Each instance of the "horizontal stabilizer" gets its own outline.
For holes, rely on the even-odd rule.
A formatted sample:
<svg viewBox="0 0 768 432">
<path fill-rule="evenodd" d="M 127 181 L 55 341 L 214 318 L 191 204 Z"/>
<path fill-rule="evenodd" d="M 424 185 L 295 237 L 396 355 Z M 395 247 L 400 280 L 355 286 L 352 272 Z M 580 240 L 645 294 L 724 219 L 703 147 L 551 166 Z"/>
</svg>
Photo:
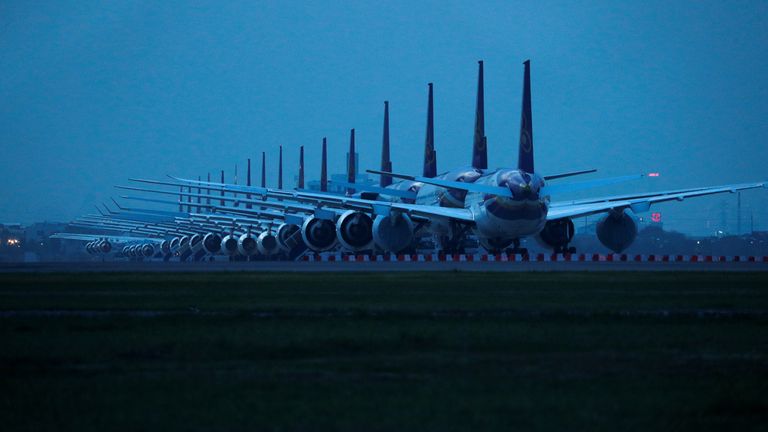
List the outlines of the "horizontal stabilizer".
<svg viewBox="0 0 768 432">
<path fill-rule="evenodd" d="M 330 183 L 336 184 L 346 188 L 352 188 L 359 192 L 363 191 L 376 193 L 380 195 L 384 195 L 410 199 L 415 199 L 417 194 L 412 191 L 391 189 L 355 183 L 354 184 L 340 181 L 332 181 L 331 179 Z"/>
<path fill-rule="evenodd" d="M 556 174 L 555 175 L 543 176 L 544 180 L 552 180 L 561 178 L 574 176 L 586 174 L 593 173 L 597 171 L 596 169 L 589 169 L 591 170 L 576 171 L 572 172 L 568 172 Z"/>
<path fill-rule="evenodd" d="M 498 196 L 509 197 L 513 196 L 511 191 L 506 188 L 496 186 L 481 184 L 469 183 L 416 176 L 405 175 L 372 170 L 367 170 L 368 173 L 383 175 L 389 175 L 393 177 L 407 180 L 416 181 L 441 187 L 452 189 L 489 194 Z"/>
</svg>

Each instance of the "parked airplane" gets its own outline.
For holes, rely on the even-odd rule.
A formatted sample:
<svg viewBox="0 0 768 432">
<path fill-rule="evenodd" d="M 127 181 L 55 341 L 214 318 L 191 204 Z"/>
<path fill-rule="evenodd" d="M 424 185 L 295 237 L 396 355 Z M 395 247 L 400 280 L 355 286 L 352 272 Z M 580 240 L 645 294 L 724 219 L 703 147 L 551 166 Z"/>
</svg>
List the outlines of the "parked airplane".
<svg viewBox="0 0 768 432">
<path fill-rule="evenodd" d="M 634 194 L 607 196 L 578 200 L 552 200 L 564 192 L 624 181 L 629 178 L 604 179 L 573 184 L 549 184 L 548 181 L 594 171 L 578 171 L 545 176 L 535 171 L 531 105 L 530 62 L 525 60 L 522 111 L 517 167 L 487 170 L 482 157 L 476 157 L 487 149 L 481 126 L 476 126 L 473 165 L 470 170 L 456 170 L 434 178 L 412 176 L 382 171 L 368 171 L 391 177 L 420 182 L 433 187 L 431 191 L 420 190 L 415 204 L 366 200 L 353 197 L 341 197 L 330 194 L 262 188 L 246 188 L 234 185 L 218 185 L 175 177 L 175 183 L 153 182 L 158 184 L 183 185 L 203 185 L 214 190 L 239 193 L 249 193 L 264 200 L 274 198 L 282 200 L 268 204 L 278 209 L 297 205 L 289 201 L 311 206 L 316 213 L 336 209 L 347 209 L 346 216 L 363 215 L 373 219 L 371 235 L 378 246 L 386 250 L 396 252 L 408 247 L 413 240 L 416 224 L 425 224 L 436 232 L 474 232 L 484 247 L 493 251 L 519 244 L 519 238 L 534 237 L 557 252 L 570 251 L 568 245 L 574 234 L 573 218 L 597 214 L 604 214 L 597 227 L 598 238 L 607 247 L 617 252 L 622 251 L 632 243 L 638 230 L 632 214 L 646 211 L 654 204 L 713 194 L 765 187 L 766 182 L 758 182 Z M 302 229 L 305 234 L 318 216 L 306 218 Z"/>
</svg>

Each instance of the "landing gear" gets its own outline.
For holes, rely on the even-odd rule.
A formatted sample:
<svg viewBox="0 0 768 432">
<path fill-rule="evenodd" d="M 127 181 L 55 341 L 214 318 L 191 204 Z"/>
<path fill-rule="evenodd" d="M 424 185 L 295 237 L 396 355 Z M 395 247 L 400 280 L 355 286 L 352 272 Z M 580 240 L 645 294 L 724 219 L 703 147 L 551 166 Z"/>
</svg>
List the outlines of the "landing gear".
<svg viewBox="0 0 768 432">
<path fill-rule="evenodd" d="M 506 248 L 505 251 L 508 255 L 516 254 L 523 255 L 528 255 L 528 249 L 526 248 L 521 248 L 520 245 L 521 243 L 519 239 L 514 239 L 512 242 L 512 247 L 510 248 Z"/>
<path fill-rule="evenodd" d="M 559 246 L 554 248 L 554 253 L 557 254 L 571 254 L 576 253 L 576 248 L 574 247 L 570 247 L 566 244 L 567 245 Z"/>
</svg>

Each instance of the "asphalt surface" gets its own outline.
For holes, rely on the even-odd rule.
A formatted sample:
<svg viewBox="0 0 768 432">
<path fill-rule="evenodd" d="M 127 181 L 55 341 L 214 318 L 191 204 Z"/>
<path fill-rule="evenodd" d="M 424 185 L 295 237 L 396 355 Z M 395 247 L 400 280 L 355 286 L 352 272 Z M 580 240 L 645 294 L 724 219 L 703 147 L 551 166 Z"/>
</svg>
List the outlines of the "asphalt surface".
<svg viewBox="0 0 768 432">
<path fill-rule="evenodd" d="M 484 272 L 524 272 L 613 271 L 741 271 L 745 272 L 768 271 L 768 263 L 759 262 L 514 262 L 315 262 L 271 261 L 258 261 L 256 262 L 62 262 L 40 263 L 0 263 L 0 273 L 68 273 L 151 272 L 179 272 L 183 273 L 208 272 L 384 272 L 399 271 L 404 272 L 441 271 Z"/>
</svg>

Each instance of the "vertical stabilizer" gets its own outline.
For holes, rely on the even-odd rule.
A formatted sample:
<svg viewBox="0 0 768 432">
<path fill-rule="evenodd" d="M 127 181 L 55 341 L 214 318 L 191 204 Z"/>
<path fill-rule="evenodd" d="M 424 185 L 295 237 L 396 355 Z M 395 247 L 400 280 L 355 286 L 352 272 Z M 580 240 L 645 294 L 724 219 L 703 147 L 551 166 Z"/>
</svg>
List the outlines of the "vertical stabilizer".
<svg viewBox="0 0 768 432">
<path fill-rule="evenodd" d="M 323 193 L 327 191 L 327 141 L 325 136 L 322 144 L 321 167 L 320 185 L 320 189 Z"/>
<path fill-rule="evenodd" d="M 347 159 L 347 182 L 350 184 L 354 184 L 356 175 L 355 170 L 356 155 L 355 154 L 355 129 L 353 128 L 350 133 L 350 138 L 349 151 Z M 349 195 L 353 194 L 356 190 L 353 188 L 347 188 L 347 194 Z"/>
<path fill-rule="evenodd" d="M 282 145 L 280 145 L 279 148 L 279 155 L 278 176 L 278 189 L 282 189 L 283 187 L 283 183 L 282 156 Z"/>
<path fill-rule="evenodd" d="M 298 185 L 297 185 L 299 189 L 304 189 L 304 145 L 300 146 L 299 164 Z"/>
<path fill-rule="evenodd" d="M 266 187 L 266 159 L 265 152 L 262 152 L 262 156 L 261 175 L 261 187 L 264 188 Z"/>
<path fill-rule="evenodd" d="M 474 134 L 473 144 L 472 165 L 474 168 L 487 169 L 488 165 L 487 160 L 487 140 L 485 136 L 484 125 L 484 98 L 483 61 L 478 61 L 479 67 L 476 106 Z"/>
<path fill-rule="evenodd" d="M 247 160 L 247 172 L 246 185 L 250 187 L 252 185 L 251 180 L 251 160 L 249 157 Z M 249 202 L 246 206 L 246 208 L 250 209 L 253 207 L 252 206 Z M 247 194 L 246 197 L 249 201 L 251 198 L 251 194 Z"/>
<path fill-rule="evenodd" d="M 390 157 L 390 144 L 389 121 L 389 105 L 388 101 L 384 101 L 384 116 L 383 135 L 381 161 L 381 171 L 390 172 L 392 171 L 392 165 Z M 392 178 L 383 174 L 380 178 L 380 187 L 386 187 L 392 184 Z"/>
<path fill-rule="evenodd" d="M 197 205 L 196 209 L 197 213 L 200 213 L 201 211 L 201 199 L 202 201 L 201 194 L 201 188 L 199 184 L 198 183 L 197 194 Z M 201 180 L 201 176 L 198 176 L 198 182 L 202 181 Z"/>
<path fill-rule="evenodd" d="M 533 144 L 532 121 L 531 94 L 530 71 L 530 60 L 524 61 L 524 79 L 522 105 L 522 111 L 520 133 L 518 165 L 518 169 L 530 173 L 534 173 L 534 161 Z"/>
<path fill-rule="evenodd" d="M 192 200 L 192 187 L 190 186 L 188 187 L 187 204 L 187 211 L 188 213 L 192 213 L 192 204 L 191 206 Z"/>
<path fill-rule="evenodd" d="M 433 95 L 433 83 L 428 83 L 428 100 L 427 121 L 424 158 L 423 173 L 424 177 L 432 178 L 437 175 L 436 158 L 436 153 L 434 147 L 434 118 Z"/>
<path fill-rule="evenodd" d="M 182 205 L 183 199 L 183 186 L 180 186 L 179 203 L 179 212 L 182 213 L 183 213 L 183 203 Z"/>
<path fill-rule="evenodd" d="M 221 170 L 220 177 L 220 183 L 223 185 L 225 183 L 224 170 Z M 220 204 L 223 208 L 224 204 L 225 206 L 225 202 L 222 198 L 222 200 L 220 200 Z M 224 195 L 224 190 L 222 189 L 220 193 L 220 196 L 223 197 Z"/>
<path fill-rule="evenodd" d="M 211 191 L 210 189 L 206 189 L 206 196 L 207 194 L 206 203 L 209 207 L 211 203 L 210 197 Z M 207 182 L 210 183 L 211 181 L 211 175 L 209 171 L 207 174 Z M 207 208 L 209 212 L 211 211 L 210 207 Z"/>
</svg>

